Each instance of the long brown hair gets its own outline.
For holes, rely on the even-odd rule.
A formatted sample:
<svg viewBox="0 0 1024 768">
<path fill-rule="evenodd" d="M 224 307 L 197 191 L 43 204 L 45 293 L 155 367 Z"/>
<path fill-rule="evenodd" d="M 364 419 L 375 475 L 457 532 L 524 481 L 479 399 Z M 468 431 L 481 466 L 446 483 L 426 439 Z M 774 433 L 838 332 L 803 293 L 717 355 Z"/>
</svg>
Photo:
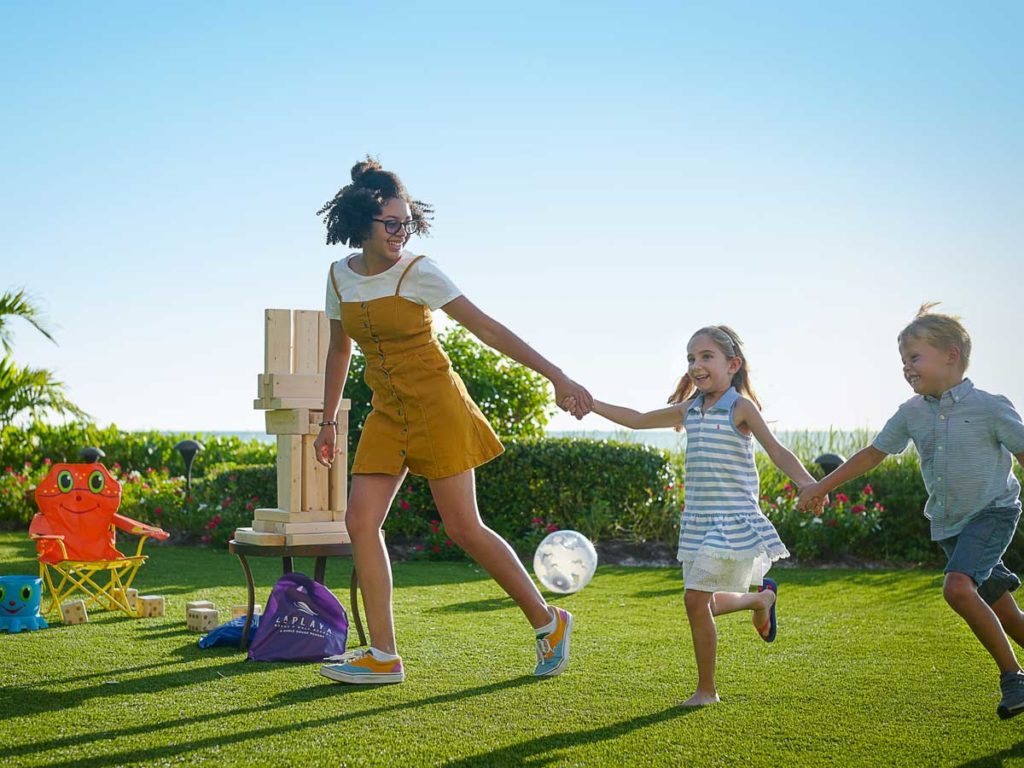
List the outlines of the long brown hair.
<svg viewBox="0 0 1024 768">
<path fill-rule="evenodd" d="M 736 331 L 725 325 L 715 325 L 701 328 L 691 336 L 690 341 L 701 335 L 707 336 L 719 347 L 727 359 L 739 358 L 741 362 L 739 370 L 733 375 L 731 384 L 739 393 L 752 401 L 761 410 L 761 404 L 751 384 L 747 360 L 742 347 L 742 342 Z M 681 378 L 668 400 L 670 404 L 686 401 L 697 389 L 687 372 Z"/>
</svg>

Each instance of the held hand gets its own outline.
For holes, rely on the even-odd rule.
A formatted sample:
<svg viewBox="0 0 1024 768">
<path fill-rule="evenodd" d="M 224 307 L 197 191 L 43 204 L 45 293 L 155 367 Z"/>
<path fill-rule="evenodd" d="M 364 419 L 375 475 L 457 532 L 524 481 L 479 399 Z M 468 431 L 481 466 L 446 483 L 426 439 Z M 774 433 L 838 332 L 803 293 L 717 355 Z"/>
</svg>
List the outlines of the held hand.
<svg viewBox="0 0 1024 768">
<path fill-rule="evenodd" d="M 334 459 L 338 451 L 336 444 L 337 435 L 335 426 L 329 425 L 321 428 L 319 433 L 314 442 L 314 454 L 318 462 L 327 467 L 331 467 Z"/>
<path fill-rule="evenodd" d="M 563 377 L 552 381 L 555 388 L 555 400 L 559 407 L 572 413 L 578 420 L 592 410 L 594 400 L 588 390 L 569 378 Z"/>
<path fill-rule="evenodd" d="M 821 499 L 822 494 L 818 483 L 810 483 L 800 488 L 797 503 L 798 510 L 802 511 L 806 511 L 812 507 L 822 507 L 824 502 Z"/>
</svg>

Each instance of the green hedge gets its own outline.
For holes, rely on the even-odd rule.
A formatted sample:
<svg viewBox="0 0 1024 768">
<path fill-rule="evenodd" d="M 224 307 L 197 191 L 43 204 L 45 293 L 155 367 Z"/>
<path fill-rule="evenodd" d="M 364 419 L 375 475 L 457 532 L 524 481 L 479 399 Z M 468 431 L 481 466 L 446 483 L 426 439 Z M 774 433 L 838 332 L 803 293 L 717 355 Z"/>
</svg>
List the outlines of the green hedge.
<svg viewBox="0 0 1024 768">
<path fill-rule="evenodd" d="M 208 447 L 196 461 L 191 496 L 186 498 L 180 458 L 172 446 L 186 435 L 123 432 L 114 428 L 36 425 L 27 430 L 4 429 L 0 437 L 0 528 L 26 528 L 35 510 L 32 491 L 48 469 L 47 461 L 78 461 L 77 452 L 82 445 L 100 445 L 108 455 L 104 462 L 124 484 L 121 513 L 168 529 L 176 540 L 223 544 L 236 527 L 249 525 L 255 507 L 275 505 L 274 446 L 254 441 L 201 437 Z M 573 528 L 596 540 L 611 538 L 675 543 L 685 491 L 682 456 L 639 444 L 570 439 L 528 439 L 505 439 L 506 454 L 477 470 L 478 503 L 484 520 L 525 555 L 550 529 Z M 878 468 L 833 493 L 832 506 L 820 516 L 797 512 L 789 479 L 760 452 L 757 459 L 761 480 L 762 507 L 796 558 L 802 560 L 831 560 L 852 557 L 898 563 L 943 564 L 943 551 L 929 538 L 928 522 L 921 513 L 926 499 L 916 454 L 912 452 L 886 459 Z M 452 558 L 462 556 L 448 541 L 425 480 L 411 476 L 401 489 L 385 526 L 391 540 L 413 540 L 427 558 Z M 1020 528 L 1004 559 L 1011 568 L 1024 569 L 1024 531 Z M 822 474 L 816 465 L 806 462 L 813 475 Z M 1015 472 L 1024 482 L 1024 472 L 1015 464 Z"/>
</svg>

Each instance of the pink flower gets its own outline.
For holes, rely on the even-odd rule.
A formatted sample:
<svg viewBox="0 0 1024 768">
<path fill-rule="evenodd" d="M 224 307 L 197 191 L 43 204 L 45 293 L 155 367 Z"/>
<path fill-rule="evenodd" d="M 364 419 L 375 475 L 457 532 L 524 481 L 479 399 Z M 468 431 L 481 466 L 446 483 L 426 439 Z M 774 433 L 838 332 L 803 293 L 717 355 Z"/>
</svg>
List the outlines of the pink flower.
<svg viewBox="0 0 1024 768">
<path fill-rule="evenodd" d="M 253 511 L 255 507 L 253 503 L 252 502 L 248 502 L 244 508 L 248 511 Z"/>
<path fill-rule="evenodd" d="M 854 514 L 860 514 L 866 511 L 866 507 L 862 505 L 853 505 L 850 511 Z"/>
<path fill-rule="evenodd" d="M 222 517 L 218 514 L 211 518 L 213 522 L 218 525 L 222 522 Z"/>
<path fill-rule="evenodd" d="M 837 520 L 833 519 L 830 519 L 826 521 L 826 525 L 830 527 L 836 527 L 837 525 Z"/>
<path fill-rule="evenodd" d="M 210 543 L 212 541 L 212 537 L 209 535 L 204 535 L 201 537 L 201 541 L 206 544 Z"/>
<path fill-rule="evenodd" d="M 862 492 L 867 495 L 873 495 L 874 491 L 872 485 L 867 484 L 863 487 Z"/>
<path fill-rule="evenodd" d="M 836 502 L 841 503 L 849 503 L 849 498 L 846 494 L 840 493 L 836 493 L 835 498 Z"/>
<path fill-rule="evenodd" d="M 874 505 L 874 509 L 879 512 L 881 512 L 885 511 L 885 507 L 881 504 L 876 502 Z"/>
<path fill-rule="evenodd" d="M 552 523 L 550 523 L 545 527 L 545 531 L 549 532 L 554 532 L 559 530 L 559 528 L 556 524 Z"/>
<path fill-rule="evenodd" d="M 431 546 L 431 551 L 436 554 L 441 552 L 441 548 L 439 545 L 435 544 Z"/>
<path fill-rule="evenodd" d="M 414 548 L 416 551 L 422 551 L 425 549 L 424 545 L 420 544 L 416 544 Z"/>
<path fill-rule="evenodd" d="M 783 488 L 783 491 L 787 493 L 792 493 L 794 490 L 794 486 L 790 483 L 786 483 Z"/>
<path fill-rule="evenodd" d="M 154 513 L 156 516 L 160 516 L 163 514 L 163 510 L 161 506 L 159 506 L 154 509 Z"/>
<path fill-rule="evenodd" d="M 534 517 L 532 518 L 531 519 L 531 524 L 536 525 L 534 526 L 539 526 L 543 524 L 543 519 L 539 517 Z"/>
<path fill-rule="evenodd" d="M 405 489 L 406 493 L 412 493 L 414 489 L 412 485 L 410 484 L 411 485 L 407 485 Z"/>
<path fill-rule="evenodd" d="M 13 473 L 13 468 L 12 466 L 8 466 L 5 468 L 5 472 L 9 474 L 12 473 Z"/>
<path fill-rule="evenodd" d="M 220 505 L 222 509 L 226 509 L 229 505 L 231 502 L 231 498 L 229 497 L 225 497 L 227 498 L 223 499 Z"/>
<path fill-rule="evenodd" d="M 407 500 L 403 499 L 399 503 L 399 507 L 403 510 L 408 510 L 411 508 L 411 504 Z"/>
<path fill-rule="evenodd" d="M 450 548 L 454 546 L 454 542 L 450 539 L 446 539 L 445 546 Z"/>
<path fill-rule="evenodd" d="M 432 533 L 436 534 L 440 532 L 440 527 L 436 525 L 432 525 L 430 528 L 431 533 Z"/>
<path fill-rule="evenodd" d="M 48 466 L 52 463 L 50 458 L 44 458 L 43 462 L 44 466 Z"/>
</svg>

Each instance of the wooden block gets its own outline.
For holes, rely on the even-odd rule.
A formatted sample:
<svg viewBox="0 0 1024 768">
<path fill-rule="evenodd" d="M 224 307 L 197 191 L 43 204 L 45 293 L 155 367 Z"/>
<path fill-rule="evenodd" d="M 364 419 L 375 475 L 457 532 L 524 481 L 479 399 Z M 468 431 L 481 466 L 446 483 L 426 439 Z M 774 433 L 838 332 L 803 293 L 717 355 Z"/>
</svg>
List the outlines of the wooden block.
<svg viewBox="0 0 1024 768">
<path fill-rule="evenodd" d="M 65 602 L 60 607 L 62 617 L 64 624 L 82 624 L 88 622 L 88 616 L 84 600 L 79 599 Z"/>
<path fill-rule="evenodd" d="M 278 533 L 282 534 L 311 533 L 345 532 L 346 530 L 344 522 L 333 521 L 300 523 L 286 522 L 277 522 L 254 520 L 252 528 L 255 532 Z"/>
<path fill-rule="evenodd" d="M 316 398 L 258 398 L 254 399 L 254 409 L 261 410 L 288 409 L 306 409 L 323 410 L 323 399 L 322 394 Z"/>
<path fill-rule="evenodd" d="M 165 615 L 165 600 L 163 596 L 151 595 L 137 597 L 137 616 L 144 617 L 161 617 Z"/>
<path fill-rule="evenodd" d="M 263 399 L 287 399 L 291 398 L 314 399 L 322 399 L 324 392 L 324 374 L 258 374 L 257 396 Z"/>
<path fill-rule="evenodd" d="M 265 314 L 265 356 L 264 373 L 291 373 L 291 331 L 290 324 L 291 314 L 289 310 L 281 309 L 266 309 Z"/>
<path fill-rule="evenodd" d="M 304 409 L 287 409 L 283 410 L 270 410 L 265 413 L 266 433 L 274 435 L 292 435 L 317 434 L 319 430 L 318 423 L 322 418 L 321 412 Z"/>
<path fill-rule="evenodd" d="M 231 609 L 231 615 L 232 619 L 247 615 L 248 609 L 247 605 L 234 605 Z M 255 615 L 262 615 L 262 606 L 259 604 L 254 604 L 253 613 Z"/>
<path fill-rule="evenodd" d="M 317 368 L 317 373 L 324 373 L 327 354 L 330 341 L 330 323 L 325 312 L 321 311 L 317 313 L 318 317 L 318 345 Z"/>
<path fill-rule="evenodd" d="M 317 370 L 317 363 L 319 351 L 318 334 L 319 321 L 315 310 L 295 310 L 293 318 L 294 325 L 293 362 L 292 372 L 296 374 L 315 374 Z"/>
<path fill-rule="evenodd" d="M 323 544 L 350 543 L 349 535 L 345 532 L 333 532 L 331 533 L 313 533 L 287 534 L 285 537 L 287 546 L 291 546 L 311 544 Z"/>
<path fill-rule="evenodd" d="M 211 609 L 215 608 L 215 604 L 211 601 L 205 600 L 199 600 L 197 601 L 190 601 L 186 603 L 186 620 L 190 611 L 198 609 Z"/>
<path fill-rule="evenodd" d="M 302 441 L 307 436 L 285 435 L 277 435 L 277 508 L 299 513 L 302 508 L 302 488 L 301 484 L 302 466 Z"/>
<path fill-rule="evenodd" d="M 254 521 L 262 521 L 287 523 L 291 522 L 298 523 L 328 522 L 332 520 L 332 512 L 324 510 L 312 510 L 294 513 L 287 510 L 258 508 L 254 512 Z"/>
<path fill-rule="evenodd" d="M 241 543 L 252 544 L 260 546 L 283 546 L 286 540 L 284 534 L 277 534 L 256 532 L 251 528 L 237 528 L 234 534 L 234 539 Z"/>
<path fill-rule="evenodd" d="M 347 492 L 347 456 L 344 451 L 335 456 L 332 465 L 328 471 L 328 496 L 327 507 L 332 510 L 344 512 L 346 508 Z M 339 440 L 343 439 L 343 433 L 339 432 Z M 347 414 L 338 414 L 343 415 L 347 418 Z"/>
<path fill-rule="evenodd" d="M 219 623 L 219 615 L 217 610 L 212 608 L 198 608 L 189 611 L 187 617 L 187 625 L 188 629 L 198 632 L 208 632 L 217 627 Z"/>
<path fill-rule="evenodd" d="M 137 606 L 136 602 L 138 595 L 138 591 L 134 588 L 130 588 L 126 590 L 125 599 L 129 607 L 133 611 L 137 611 Z M 121 589 L 116 588 L 112 590 L 112 595 L 117 602 L 120 603 L 123 592 Z"/>
<path fill-rule="evenodd" d="M 301 478 L 302 510 L 315 510 L 328 509 L 328 468 L 322 465 L 315 457 L 314 444 L 315 438 L 311 435 L 302 436 L 302 473 Z"/>
</svg>

